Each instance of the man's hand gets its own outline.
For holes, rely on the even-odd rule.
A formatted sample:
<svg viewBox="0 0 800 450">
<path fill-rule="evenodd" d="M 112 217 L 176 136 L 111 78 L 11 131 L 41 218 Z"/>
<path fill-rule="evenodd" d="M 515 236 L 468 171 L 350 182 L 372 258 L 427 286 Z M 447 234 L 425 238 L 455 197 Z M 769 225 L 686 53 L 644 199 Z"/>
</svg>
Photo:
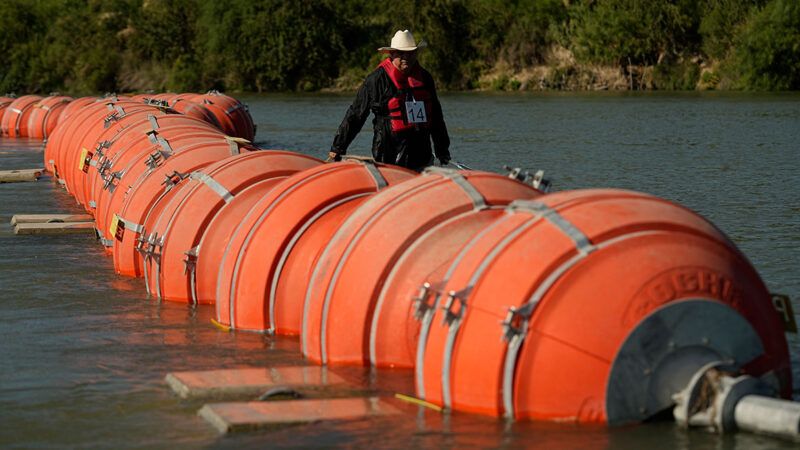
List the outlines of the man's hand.
<svg viewBox="0 0 800 450">
<path fill-rule="evenodd" d="M 330 151 L 328 155 L 328 157 L 325 162 L 340 161 L 341 161 L 341 157 L 338 153 L 331 151 Z"/>
</svg>

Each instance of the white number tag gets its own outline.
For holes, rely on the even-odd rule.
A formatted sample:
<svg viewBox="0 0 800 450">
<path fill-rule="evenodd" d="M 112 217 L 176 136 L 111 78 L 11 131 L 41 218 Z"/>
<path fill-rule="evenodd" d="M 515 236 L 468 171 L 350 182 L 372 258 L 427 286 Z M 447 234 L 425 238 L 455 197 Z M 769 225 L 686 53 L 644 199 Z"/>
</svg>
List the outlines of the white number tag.
<svg viewBox="0 0 800 450">
<path fill-rule="evenodd" d="M 427 119 L 425 107 L 423 101 L 405 101 L 408 123 L 427 123 Z"/>
</svg>

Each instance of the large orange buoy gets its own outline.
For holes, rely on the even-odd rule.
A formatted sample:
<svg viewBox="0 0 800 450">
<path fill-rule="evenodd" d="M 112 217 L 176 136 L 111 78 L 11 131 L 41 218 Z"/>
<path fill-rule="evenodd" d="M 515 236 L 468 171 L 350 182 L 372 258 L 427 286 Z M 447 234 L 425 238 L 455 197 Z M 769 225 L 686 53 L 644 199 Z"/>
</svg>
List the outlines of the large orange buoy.
<svg viewBox="0 0 800 450">
<path fill-rule="evenodd" d="M 243 138 L 252 141 L 255 135 L 255 126 L 246 104 L 234 98 L 221 93 L 217 91 L 211 91 L 198 97 L 194 97 L 191 101 L 201 102 L 216 118 L 222 130 L 229 135 Z"/>
<path fill-rule="evenodd" d="M 29 137 L 40 139 L 45 139 L 52 131 L 58 122 L 58 118 L 68 104 L 73 100 L 72 97 L 53 95 L 45 98 L 34 104 L 32 111 L 28 119 L 27 128 Z"/>
<path fill-rule="evenodd" d="M 95 219 L 98 232 L 106 247 L 113 247 L 113 239 L 105 239 L 114 215 L 121 211 L 134 186 L 166 163 L 184 151 L 207 147 L 209 143 L 215 156 L 211 159 L 203 152 L 201 166 L 239 152 L 239 144 L 226 141 L 218 132 L 213 130 L 205 123 L 200 126 L 183 124 L 161 127 L 156 134 L 140 135 L 134 134 L 134 140 L 129 146 L 121 148 L 115 155 L 113 163 L 105 167 L 104 173 L 95 182 Z M 159 181 L 162 191 L 181 177 L 165 179 L 166 175 L 172 175 L 172 171 L 160 177 Z M 227 152 L 217 150 L 218 146 L 223 143 Z M 128 189 L 117 189 L 121 185 Z M 184 120 L 195 120 L 181 117 Z"/>
<path fill-rule="evenodd" d="M 6 97 L 0 96 L 0 120 L 1 120 L 4 114 L 4 112 L 8 107 L 14 100 L 16 98 L 12 97 Z M 0 136 L 2 136 L 2 130 L 0 130 Z"/>
<path fill-rule="evenodd" d="M 394 166 L 387 166 L 368 161 L 346 161 L 341 163 L 325 164 L 293 175 L 274 188 L 250 210 L 232 234 L 213 280 L 201 279 L 199 275 L 213 269 L 199 266 L 203 259 L 198 259 L 198 292 L 216 288 L 217 321 L 236 329 L 264 332 L 270 330 L 283 334 L 299 334 L 302 312 L 302 294 L 307 286 L 311 268 L 318 254 L 350 212 L 365 199 L 381 189 L 412 178 L 416 173 Z"/>
<path fill-rule="evenodd" d="M 80 165 L 87 175 L 84 181 L 84 204 L 90 211 L 100 205 L 105 206 L 101 198 L 104 194 L 103 189 L 111 191 L 111 185 L 121 181 L 122 177 L 132 175 L 131 169 L 142 171 L 149 157 L 159 159 L 163 156 L 161 152 L 171 152 L 169 142 L 175 139 L 211 137 L 216 138 L 221 136 L 220 132 L 204 122 L 177 114 L 167 114 L 161 111 L 143 114 L 135 113 L 119 122 L 119 126 L 123 128 L 108 139 L 101 135 L 95 148 L 87 153 L 87 157 Z M 140 160 L 138 168 L 134 165 Z"/>
<path fill-rule="evenodd" d="M 92 103 L 103 101 L 98 97 L 88 96 L 84 97 L 78 98 L 67 104 L 63 111 L 61 113 L 58 119 L 58 123 L 67 120 L 70 116 L 76 112 L 81 110 Z"/>
<path fill-rule="evenodd" d="M 47 161 L 53 168 L 54 174 L 62 185 L 69 190 L 65 177 L 72 175 L 72 168 L 76 167 L 76 159 L 81 150 L 76 147 L 85 135 L 88 128 L 98 123 L 104 123 L 107 118 L 119 115 L 118 109 L 127 108 L 141 108 L 146 106 L 126 100 L 108 99 L 101 102 L 92 103 L 73 114 L 58 127 L 59 133 L 54 132 L 45 146 L 53 148 L 49 152 L 46 148 L 45 154 L 51 157 Z"/>
<path fill-rule="evenodd" d="M 101 115 L 102 119 L 96 115 L 89 117 L 80 129 L 81 133 L 75 137 L 65 150 L 61 174 L 64 184 L 80 204 L 86 205 L 87 201 L 84 193 L 88 190 L 84 183 L 89 180 L 85 176 L 88 171 L 87 165 L 91 167 L 93 155 L 114 137 L 141 118 L 160 113 L 157 108 L 150 107 L 146 105 L 132 104 L 126 102 L 126 104 L 116 104 L 113 111 L 105 116 Z"/>
<path fill-rule="evenodd" d="M 219 269 L 225 250 L 234 232 L 256 203 L 264 197 L 278 184 L 285 178 L 271 178 L 253 184 L 243 190 L 219 210 L 209 224 L 202 236 L 196 250 L 187 255 L 187 268 L 191 286 L 191 296 L 193 304 L 214 304 Z"/>
<path fill-rule="evenodd" d="M 316 158 L 287 151 L 265 150 L 229 157 L 190 174 L 179 193 L 174 196 L 158 217 L 144 224 L 148 234 L 146 238 L 149 245 L 144 253 L 147 257 L 148 291 L 160 299 L 184 302 L 191 301 L 192 274 L 187 270 L 185 262 L 188 254 L 195 253 L 204 231 L 217 212 L 244 189 L 252 184 L 268 179 L 282 178 L 322 163 Z M 207 242 L 209 246 L 223 245 L 217 242 Z"/>
<path fill-rule="evenodd" d="M 532 201 L 514 202 L 502 216 L 469 242 L 443 276 L 433 276 L 429 282 L 440 287 L 429 293 L 419 341 L 416 371 L 417 396 L 450 409 L 516 418 L 618 423 L 642 421 L 672 406 L 672 395 L 685 386 L 695 372 L 710 361 L 727 360 L 754 376 L 768 373 L 786 396 L 792 391 L 786 339 L 766 288 L 748 261 L 718 229 L 687 209 L 648 195 L 618 190 L 583 190 L 551 194 Z"/>
<path fill-rule="evenodd" d="M 387 276 L 376 300 L 369 330 L 369 360 L 372 366 L 380 367 L 411 368 L 415 365 L 419 327 L 416 317 L 425 313 L 428 304 L 421 301 L 427 297 L 427 292 L 436 287 L 423 284 L 431 278 L 445 277 L 447 268 L 467 241 L 479 233 L 504 213 L 502 208 L 481 208 L 462 213 L 431 228 L 427 231 L 402 253 Z"/>
<path fill-rule="evenodd" d="M 178 96 L 169 103 L 169 108 L 177 112 L 206 122 L 221 130 L 221 126 L 215 115 L 210 112 L 203 104 Z"/>
<path fill-rule="evenodd" d="M 133 179 L 128 191 L 114 197 L 108 209 L 109 215 L 106 229 L 102 231 L 110 236 L 113 249 L 114 263 L 117 273 L 130 276 L 142 276 L 142 258 L 138 251 L 144 243 L 140 238 L 144 230 L 142 225 L 150 209 L 166 192 L 193 172 L 241 151 L 249 151 L 250 147 L 243 147 L 223 135 L 216 138 L 205 138 L 200 142 L 184 146 L 173 145 L 174 152 L 167 158 L 155 161 L 153 165 Z"/>
<path fill-rule="evenodd" d="M 75 100 L 65 107 L 60 116 L 59 120 L 59 124 L 53 132 L 46 143 L 44 154 L 45 169 L 52 173 L 56 179 L 60 179 L 59 168 L 61 168 L 61 154 L 68 145 L 77 129 L 81 127 L 83 123 L 82 118 L 87 117 L 99 108 L 105 108 L 106 112 L 112 109 L 116 100 L 101 101 L 101 99 L 96 99 L 89 101 L 91 98 L 86 97 Z M 78 108 L 75 106 L 85 103 L 83 107 Z"/>
<path fill-rule="evenodd" d="M 516 199 L 537 197 L 541 193 L 527 184 L 496 174 L 480 172 L 460 172 L 444 169 L 428 169 L 423 175 L 400 185 L 382 191 L 353 212 L 327 245 L 314 268 L 305 298 L 302 336 L 303 352 L 309 359 L 326 364 L 364 364 L 369 362 L 369 339 L 376 303 L 387 277 L 404 252 L 429 230 L 462 214 L 475 210 L 503 206 Z M 411 316 L 404 310 L 404 317 Z M 385 299 L 390 302 L 397 299 Z"/>
<path fill-rule="evenodd" d="M 43 98 L 41 96 L 33 95 L 25 95 L 14 100 L 5 110 L 0 121 L 0 126 L 3 135 L 10 137 L 28 137 L 28 119 L 32 112 L 33 106 Z"/>
</svg>

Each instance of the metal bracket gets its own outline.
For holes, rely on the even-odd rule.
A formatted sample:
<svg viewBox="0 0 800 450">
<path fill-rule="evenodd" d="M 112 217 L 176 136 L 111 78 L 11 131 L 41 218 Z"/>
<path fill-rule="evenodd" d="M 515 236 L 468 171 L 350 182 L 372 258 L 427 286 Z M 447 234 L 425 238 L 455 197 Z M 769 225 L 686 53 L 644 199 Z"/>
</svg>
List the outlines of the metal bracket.
<svg viewBox="0 0 800 450">
<path fill-rule="evenodd" d="M 187 275 L 190 271 L 194 273 L 199 253 L 199 245 L 183 253 L 187 256 L 186 257 L 183 262 L 184 262 L 184 275 Z"/>
<path fill-rule="evenodd" d="M 414 316 L 416 320 L 422 320 L 426 312 L 433 308 L 432 304 L 428 303 L 428 298 L 431 292 L 431 285 L 429 282 L 425 282 L 420 288 L 418 295 L 412 299 L 413 308 L 414 310 Z"/>
<path fill-rule="evenodd" d="M 103 189 L 113 193 L 116 188 L 114 181 L 115 179 L 120 180 L 124 175 L 124 171 L 117 171 L 109 174 L 103 178 L 105 181 L 103 185 Z"/>
<path fill-rule="evenodd" d="M 502 339 L 506 342 L 510 342 L 514 337 L 524 333 L 526 328 L 525 323 L 528 317 L 525 312 L 516 307 L 512 306 L 509 309 L 505 319 L 500 323 L 504 331 Z"/>
<path fill-rule="evenodd" d="M 161 184 L 165 186 L 165 192 L 169 191 L 176 185 L 182 181 L 190 176 L 190 174 L 181 173 L 177 171 L 174 171 L 170 174 L 166 175 L 164 180 Z"/>
<path fill-rule="evenodd" d="M 454 322 L 458 321 L 463 317 L 467 304 L 466 300 L 472 288 L 467 288 L 460 291 L 449 291 L 445 302 L 442 307 L 444 314 L 442 324 L 445 325 L 452 326 Z M 458 309 L 454 310 L 455 305 Z"/>
<path fill-rule="evenodd" d="M 528 171 L 518 167 L 513 168 L 507 165 L 503 165 L 504 169 L 508 172 L 508 177 L 529 185 L 545 193 L 549 192 L 552 186 L 550 180 L 544 178 L 544 170 L 539 170 L 532 174 Z"/>
</svg>

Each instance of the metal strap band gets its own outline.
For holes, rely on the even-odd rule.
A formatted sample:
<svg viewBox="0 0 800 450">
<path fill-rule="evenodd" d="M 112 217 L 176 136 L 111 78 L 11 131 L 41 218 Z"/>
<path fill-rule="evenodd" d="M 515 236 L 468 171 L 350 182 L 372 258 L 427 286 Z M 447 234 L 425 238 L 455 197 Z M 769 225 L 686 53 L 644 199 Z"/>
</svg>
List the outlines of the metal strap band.
<svg viewBox="0 0 800 450">
<path fill-rule="evenodd" d="M 358 230 L 348 243 L 333 272 L 330 283 L 326 286 L 326 290 L 323 302 L 320 335 L 320 359 L 323 364 L 327 364 L 327 331 L 329 312 L 333 291 L 345 264 L 354 249 L 363 236 L 375 221 L 382 216 L 382 212 L 390 208 L 423 190 L 424 190 L 437 180 L 432 178 L 431 180 L 419 185 L 386 203 L 369 218 Z M 305 331 L 308 317 L 307 310 L 310 305 L 310 299 L 311 289 L 306 294 L 304 305 L 304 317 L 303 328 Z M 356 215 L 352 215 L 340 226 L 339 231 L 346 229 Z M 331 246 L 329 242 L 319 259 L 322 261 L 330 250 Z M 319 264 L 314 267 L 311 280 L 314 280 L 318 275 Z M 303 338 L 303 353 L 307 355 L 307 341 Z M 340 232 L 336 232 L 330 242 L 335 242 Z"/>
<path fill-rule="evenodd" d="M 13 112 L 19 114 L 23 113 L 21 112 L 23 111 L 17 108 L 8 108 Z"/>
<path fill-rule="evenodd" d="M 89 161 L 89 165 L 93 167 L 97 167 L 97 163 L 98 164 L 96 159 L 93 159 Z"/>
<path fill-rule="evenodd" d="M 549 289 L 562 275 L 579 262 L 587 257 L 588 253 L 578 253 L 565 262 L 548 276 L 540 285 L 523 307 L 509 311 L 509 316 L 504 323 L 507 328 L 513 314 L 521 319 L 521 323 L 510 338 L 503 369 L 503 400 L 506 417 L 514 418 L 513 385 L 519 351 L 526 336 L 530 318 L 541 300 Z M 595 248 L 605 248 L 628 239 L 639 236 L 654 233 L 652 232 L 638 232 L 620 236 L 600 244 Z"/>
<path fill-rule="evenodd" d="M 427 342 L 435 311 L 438 305 L 441 295 L 439 291 L 444 287 L 469 251 L 487 234 L 506 221 L 512 216 L 505 215 L 486 227 L 470 239 L 459 252 L 453 260 L 440 283 L 433 301 L 425 311 L 419 311 L 422 316 L 420 330 L 417 346 L 415 369 L 416 373 L 415 379 L 417 391 L 421 399 L 425 399 L 424 371 L 425 363 L 425 357 Z"/>
<path fill-rule="evenodd" d="M 155 130 L 159 129 L 159 125 L 156 116 L 155 116 L 151 114 L 147 116 L 147 119 L 150 123 L 153 130 Z"/>
<path fill-rule="evenodd" d="M 239 144 L 234 140 L 226 136 L 226 141 L 227 141 L 230 148 L 230 151 L 231 155 L 236 155 L 240 154 Z"/>
<path fill-rule="evenodd" d="M 102 245 L 106 247 L 113 247 L 114 241 L 110 239 L 101 238 L 99 239 Z"/>
<path fill-rule="evenodd" d="M 140 224 L 135 223 L 121 217 L 119 219 L 124 225 L 125 229 L 132 231 L 136 233 L 140 233 L 144 230 L 144 226 Z"/>
<path fill-rule="evenodd" d="M 167 139 L 164 138 L 159 136 L 158 139 L 158 144 L 162 148 L 163 152 L 165 152 L 169 155 L 164 155 L 164 159 L 167 159 L 174 151 L 167 140 Z"/>
<path fill-rule="evenodd" d="M 119 113 L 119 118 L 125 117 L 126 113 L 126 112 L 123 107 L 119 106 L 120 105 L 115 105 L 114 109 Z"/>
<path fill-rule="evenodd" d="M 595 246 L 591 243 L 587 236 L 570 222 L 562 216 L 555 210 L 540 202 L 527 200 L 518 200 L 513 202 L 509 205 L 509 209 L 517 211 L 528 211 L 542 216 L 561 231 L 574 242 L 579 252 L 584 253 L 588 253 L 594 250 Z"/>
<path fill-rule="evenodd" d="M 234 195 L 212 177 L 209 175 L 202 172 L 196 171 L 198 172 L 193 172 L 190 176 L 191 179 L 199 181 L 203 183 L 216 193 L 227 203 L 234 199 Z"/>
<path fill-rule="evenodd" d="M 375 164 L 374 160 L 362 160 L 361 162 L 373 178 L 375 180 L 377 189 L 380 190 L 388 186 L 388 182 L 379 170 Z"/>
<path fill-rule="evenodd" d="M 227 109 L 225 112 L 229 115 L 234 112 L 240 109 L 244 108 L 245 105 L 242 103 L 237 103 L 237 104 Z"/>
<path fill-rule="evenodd" d="M 155 130 L 150 130 L 144 133 L 147 135 L 149 141 L 153 144 L 157 144 L 158 142 L 157 131 Z"/>
<path fill-rule="evenodd" d="M 222 320 L 220 306 L 224 302 L 228 303 L 229 307 L 229 325 L 233 330 L 236 327 L 235 304 L 236 285 L 238 281 L 238 276 L 242 260 L 242 255 L 238 252 L 234 265 L 234 269 L 231 278 L 230 289 L 225 293 L 221 292 L 220 285 L 221 273 L 219 273 L 216 294 L 216 310 L 218 320 Z M 280 194 L 265 211 L 264 210 L 247 233 L 242 248 L 246 248 L 253 238 L 258 228 L 269 215 L 273 208 L 289 195 L 300 187 L 312 182 L 320 177 L 328 171 L 320 172 L 303 179 Z M 284 260 L 282 256 L 272 280 L 275 283 L 281 272 Z M 250 218 L 251 210 L 237 226 L 232 236 L 239 233 L 243 223 Z M 219 265 L 224 267 L 226 259 L 230 256 L 227 248 Z M 290 241 L 285 254 L 294 245 L 294 241 Z M 271 323 L 271 329 L 274 329 L 274 315 L 270 317 Z M 271 299 L 274 298 L 274 284 L 271 292 Z M 296 234 L 297 238 L 301 235 Z M 303 227 L 300 231 L 304 231 Z"/>
<path fill-rule="evenodd" d="M 459 186 L 466 193 L 473 203 L 475 209 L 482 209 L 486 207 L 486 200 L 478 190 L 458 171 L 451 169 L 433 166 L 425 169 L 423 173 L 426 174 L 438 174 L 446 178 L 451 180 Z"/>
<path fill-rule="evenodd" d="M 183 253 L 190 257 L 196 258 L 199 254 L 200 245 L 198 245 Z"/>
<path fill-rule="evenodd" d="M 96 206 L 97 206 L 95 201 L 94 200 L 90 200 L 88 203 L 91 208 L 96 208 Z"/>
<path fill-rule="evenodd" d="M 184 275 L 188 275 L 190 282 L 190 289 L 192 304 L 194 305 L 198 304 L 196 286 L 196 264 L 199 253 L 200 245 L 198 245 L 183 253 L 187 256 L 184 260 Z"/>
</svg>

